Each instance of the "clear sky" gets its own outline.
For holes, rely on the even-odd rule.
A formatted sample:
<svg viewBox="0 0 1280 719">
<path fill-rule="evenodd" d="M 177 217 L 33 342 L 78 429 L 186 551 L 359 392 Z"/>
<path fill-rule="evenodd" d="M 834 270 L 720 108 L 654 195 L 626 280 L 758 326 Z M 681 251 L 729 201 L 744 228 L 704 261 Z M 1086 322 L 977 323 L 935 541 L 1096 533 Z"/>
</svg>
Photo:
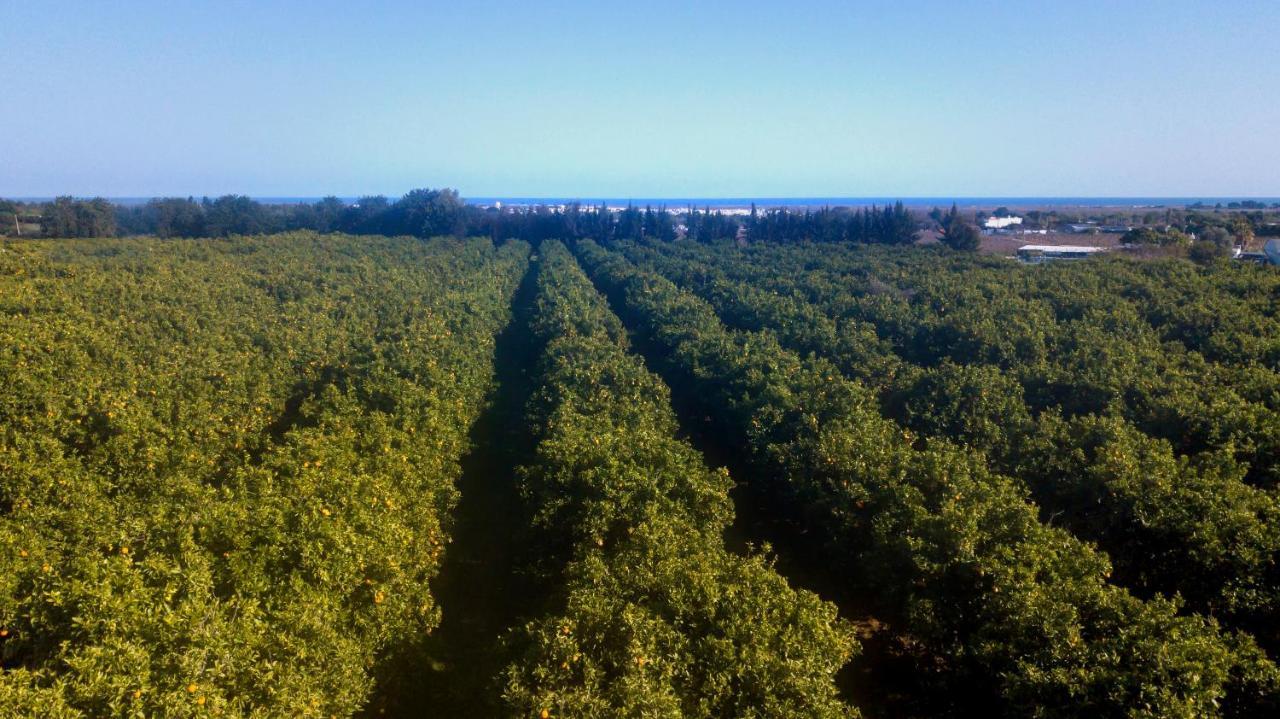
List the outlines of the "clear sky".
<svg viewBox="0 0 1280 719">
<path fill-rule="evenodd" d="M 240 193 L 262 196 L 399 194 L 415 186 L 455 186 L 466 196 L 720 197 L 725 196 L 1280 196 L 1280 2 L 1232 0 L 967 2 L 963 0 L 844 2 L 833 0 L 618 3 L 605 0 L 409 2 L 145 2 L 0 0 L 0 196 L 88 195 L 133 196 Z"/>
</svg>

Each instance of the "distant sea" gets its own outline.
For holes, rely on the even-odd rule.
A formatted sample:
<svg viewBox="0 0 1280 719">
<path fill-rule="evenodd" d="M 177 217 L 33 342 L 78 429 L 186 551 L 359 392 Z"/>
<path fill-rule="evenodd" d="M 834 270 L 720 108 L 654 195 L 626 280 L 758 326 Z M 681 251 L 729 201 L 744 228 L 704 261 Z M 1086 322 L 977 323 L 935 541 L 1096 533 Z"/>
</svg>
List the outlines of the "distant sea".
<svg viewBox="0 0 1280 719">
<path fill-rule="evenodd" d="M 560 205 L 576 202 L 586 206 L 624 207 L 628 205 L 676 208 L 695 207 L 717 209 L 747 208 L 753 204 L 762 209 L 780 207 L 802 208 L 835 207 L 856 207 L 891 204 L 899 200 L 909 207 L 918 208 L 945 207 L 954 203 L 961 207 L 978 208 L 1006 206 L 1010 208 L 1141 208 L 1182 207 L 1198 203 L 1209 206 L 1244 201 L 1262 202 L 1269 206 L 1280 202 L 1280 197 L 1232 197 L 723 197 L 611 198 L 589 197 L 465 197 L 468 204 L 490 206 L 500 203 L 504 206 Z M 317 202 L 321 197 L 260 196 L 252 199 L 269 204 L 300 204 Z M 145 204 L 150 197 L 110 197 L 111 202 L 125 206 Z M 26 202 L 50 201 L 51 197 L 18 197 L 13 199 Z M 343 201 L 353 203 L 359 198 L 342 196 Z"/>
</svg>

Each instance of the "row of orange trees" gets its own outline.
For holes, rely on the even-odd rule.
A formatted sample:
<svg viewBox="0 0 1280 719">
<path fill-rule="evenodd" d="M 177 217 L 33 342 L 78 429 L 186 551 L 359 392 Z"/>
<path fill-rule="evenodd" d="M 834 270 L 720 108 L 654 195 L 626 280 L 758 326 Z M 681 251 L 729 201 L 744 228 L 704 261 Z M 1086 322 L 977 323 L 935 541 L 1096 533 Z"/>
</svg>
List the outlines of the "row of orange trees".
<svg viewBox="0 0 1280 719">
<path fill-rule="evenodd" d="M 440 561 L 467 431 L 491 385 L 494 334 L 509 319 L 511 297 L 527 261 L 527 247 L 515 243 L 496 250 L 489 243 L 296 235 L 222 241 L 10 242 L 0 254 L 0 704 L 32 716 L 351 715 L 364 704 L 380 674 L 379 659 L 436 625 L 439 613 L 427 586 Z"/>
<path fill-rule="evenodd" d="M 524 428 L 530 447 L 512 480 L 525 509 L 531 593 L 503 642 L 507 663 L 495 689 L 509 715 L 847 716 L 858 712 L 837 691 L 836 673 L 852 661 L 855 701 L 867 714 L 1166 717 L 1271 716 L 1280 710 L 1280 675 L 1255 642 L 1276 643 L 1276 414 L 1280 409 L 1274 330 L 1280 286 L 1250 269 L 1116 263 L 1018 269 L 987 259 L 921 251 L 618 244 L 619 254 L 583 240 L 576 254 L 548 241 L 533 264 L 523 243 L 295 235 L 213 241 L 6 242 L 0 258 L 0 703 L 32 716 L 349 716 L 369 709 L 380 682 L 411 683 L 415 651 L 440 620 L 430 587 L 446 550 L 468 434 L 494 387 L 495 336 L 512 321 L 527 322 L 535 358 Z M 734 516 L 730 481 L 683 438 L 668 388 L 774 515 L 802 529 L 830 603 L 787 585 L 764 548 L 728 549 Z M 531 306 L 511 310 L 522 276 L 534 280 Z M 1192 296 L 1232 318 L 1167 305 Z M 870 627 L 861 652 L 850 619 Z"/>
<path fill-rule="evenodd" d="M 1213 424 L 1232 412 L 1257 418 L 1256 432 L 1275 421 L 1264 390 L 1235 392 L 1247 377 L 1265 383 L 1274 372 L 1240 357 L 1207 364 L 1194 350 L 1155 338 L 1160 326 L 1147 327 L 1122 298 L 1081 312 L 1072 306 L 1094 302 L 1088 287 L 1121 284 L 1142 292 L 1144 277 L 1176 274 L 1175 269 L 1136 268 L 1130 263 L 1092 263 L 1069 267 L 995 266 L 1005 277 L 990 275 L 982 262 L 966 259 L 963 266 L 930 270 L 926 254 L 902 272 L 886 271 L 891 259 L 867 252 L 860 265 L 837 249 L 809 259 L 797 251 L 716 254 L 696 246 L 671 252 L 629 245 L 625 252 L 707 299 L 730 326 L 771 331 L 786 348 L 829 358 L 846 375 L 878 388 L 883 412 L 926 437 L 949 439 L 983 452 L 994 467 L 1023 481 L 1040 505 L 1042 514 L 1106 549 L 1118 566 L 1114 580 L 1141 593 L 1180 594 L 1193 609 L 1250 631 L 1272 652 L 1280 645 L 1280 499 L 1275 488 L 1249 479 L 1272 477 L 1277 467 L 1256 450 L 1242 454 L 1234 441 L 1218 442 L 1192 453 L 1140 428 L 1162 421 Z M 963 364 L 950 357 L 924 365 L 903 356 L 901 324 L 889 321 L 883 300 L 853 316 L 834 310 L 833 288 L 843 282 L 850 297 L 868 299 L 865 283 L 817 265 L 838 266 L 842 257 L 851 268 L 901 284 L 897 292 L 914 291 L 906 306 L 934 306 L 946 285 L 960 298 L 968 285 L 986 287 L 988 304 L 1038 302 L 1019 314 L 1037 316 L 1045 346 L 1043 361 L 985 363 L 981 358 L 1004 352 L 989 346 L 1022 330 L 1003 322 L 990 335 L 974 318 L 978 313 L 1011 314 L 1008 309 L 960 307 L 950 313 L 938 310 L 920 320 L 926 328 L 946 321 L 956 334 L 983 339 Z M 1074 411 L 1058 402 L 1043 407 L 1029 398 L 1044 383 L 1088 383 L 1093 365 L 1133 363 L 1131 368 L 1098 368 L 1117 376 L 1114 399 L 1095 411 Z M 1196 271 L 1210 287 L 1237 270 Z M 1144 414 L 1154 405 L 1184 407 L 1184 412 Z M 1217 304 L 1244 304 L 1228 292 Z M 1128 331 L 1108 334 L 1106 328 L 1124 325 Z M 1077 374 L 1072 367 L 1085 360 L 1090 364 Z M 1264 291 L 1270 275 L 1258 273 Z M 1147 309 L 1151 316 L 1172 311 Z M 1249 402 L 1249 393 L 1265 401 Z M 1071 287 L 1079 297 L 1065 297 Z"/>
<path fill-rule="evenodd" d="M 630 349 L 623 327 L 562 244 L 542 244 L 530 327 L 539 352 L 527 421 L 536 448 L 517 480 L 531 523 L 532 552 L 544 559 L 542 610 L 510 636 L 517 653 L 505 674 L 504 698 L 512 713 L 529 716 L 849 716 L 855 712 L 837 697 L 833 676 L 856 649 L 850 626 L 836 619 L 835 608 L 810 593 L 791 589 L 761 553 L 738 555 L 727 550 L 722 536 L 733 516 L 728 473 L 707 469 L 700 454 L 679 438 L 667 388 Z"/>
<path fill-rule="evenodd" d="M 762 290 L 803 299 L 848 330 L 879 340 L 873 352 L 903 366 L 933 367 L 945 363 L 990 366 L 1020 381 L 1032 411 L 1056 408 L 1069 415 L 1118 411 L 1150 435 L 1169 441 L 1181 454 L 1223 448 L 1248 466 L 1248 481 L 1266 487 L 1280 482 L 1280 275 L 1262 266 L 1223 263 L 1204 270 L 1182 261 L 1136 262 L 1116 258 L 1044 268 L 1015 266 L 1003 259 L 923 251 L 890 253 L 871 248 L 832 247 L 824 249 L 755 246 L 728 254 L 716 267 L 732 278 Z M 682 257 L 699 250 L 688 243 L 672 250 Z"/>
<path fill-rule="evenodd" d="M 1178 603 L 1157 596 L 1143 600 L 1112 584 L 1109 558 L 1061 527 L 1043 520 L 1020 482 L 991 470 L 983 456 L 945 442 L 919 442 L 919 436 L 882 417 L 877 394 L 848 378 L 828 358 L 802 356 L 781 346 L 774 331 L 735 331 L 722 324 L 711 305 L 608 250 L 583 241 L 579 253 L 591 276 L 605 291 L 676 390 L 703 412 L 726 444 L 740 456 L 749 481 L 766 485 L 784 510 L 802 518 L 825 538 L 824 555 L 849 604 L 874 613 L 914 654 L 919 691 L 929 697 L 931 711 L 982 711 L 1007 715 L 1181 717 L 1259 715 L 1275 710 L 1280 676 L 1248 635 L 1221 631 L 1213 620 L 1180 614 Z"/>
</svg>

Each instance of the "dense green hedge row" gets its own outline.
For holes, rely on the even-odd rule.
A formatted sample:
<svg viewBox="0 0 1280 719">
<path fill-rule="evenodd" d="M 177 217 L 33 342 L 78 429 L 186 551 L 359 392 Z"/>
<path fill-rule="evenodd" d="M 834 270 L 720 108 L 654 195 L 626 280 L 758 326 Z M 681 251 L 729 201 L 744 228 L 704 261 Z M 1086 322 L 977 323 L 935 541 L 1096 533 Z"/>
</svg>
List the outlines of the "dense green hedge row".
<svg viewBox="0 0 1280 719">
<path fill-rule="evenodd" d="M 1253 632 L 1270 649 L 1280 645 L 1280 496 L 1245 483 L 1246 467 L 1227 450 L 1210 450 L 1193 457 L 1176 457 L 1170 443 L 1144 435 L 1118 411 L 1109 415 L 1087 414 L 1064 420 L 1056 410 L 1038 412 L 1026 403 L 1026 393 L 1038 380 L 1032 366 L 1016 366 L 1017 375 L 987 364 L 956 364 L 949 359 L 933 367 L 920 367 L 900 357 L 861 320 L 833 318 L 805 300 L 802 291 L 776 292 L 787 280 L 762 266 L 734 267 L 747 280 L 731 280 L 722 267 L 735 265 L 737 257 L 698 247 L 681 248 L 679 253 L 628 245 L 625 253 L 708 300 L 729 326 L 772 331 L 786 348 L 830 358 L 847 376 L 881 387 L 881 408 L 904 426 L 929 436 L 948 437 L 984 451 L 995 467 L 1026 482 L 1042 509 L 1042 515 L 1103 546 L 1117 563 L 1116 582 L 1143 592 L 1181 593 L 1191 607 Z M 1094 272 L 1109 273 L 1111 265 L 1094 265 Z M 1094 362 L 1105 362 L 1107 355 L 1099 351 Z M 1020 272 L 1017 267 L 1003 266 L 1005 273 Z M 1053 332 L 1053 320 L 1048 318 L 1046 333 Z"/>
<path fill-rule="evenodd" d="M 368 700 L 383 654 L 431 629 L 439 619 L 427 583 L 436 572 L 467 430 L 491 384 L 493 335 L 508 320 L 510 299 L 526 261 L 528 248 L 514 244 L 495 251 L 488 242 L 394 240 L 296 234 L 270 238 L 205 241 L 8 242 L 0 255 L 0 702 L 34 716 L 352 715 Z"/>
<path fill-rule="evenodd" d="M 1041 522 L 1018 482 L 989 471 L 983 458 L 939 442 L 917 449 L 912 435 L 879 416 L 877 398 L 820 357 L 806 360 L 781 348 L 772 333 L 733 332 L 724 327 L 708 304 L 588 241 L 579 250 L 590 275 L 610 294 L 628 324 L 660 360 L 676 390 L 690 398 L 755 471 L 753 481 L 771 481 L 778 496 L 826 537 L 831 572 L 923 655 L 920 664 L 944 702 L 966 700 L 993 713 L 1014 716 L 1107 716 L 1192 717 L 1261 714 L 1277 710 L 1278 674 L 1247 636 L 1224 634 L 1203 618 L 1178 616 L 1176 605 L 1163 599 L 1143 601 L 1110 584 L 1108 559 L 1061 529 Z"/>
<path fill-rule="evenodd" d="M 835 619 L 835 608 L 810 593 L 792 590 L 762 555 L 738 556 L 727 551 L 721 537 L 732 516 L 727 472 L 707 469 L 698 451 L 676 438 L 677 426 L 665 386 L 628 348 L 623 327 L 561 244 L 543 243 L 531 329 L 541 353 L 534 373 L 538 387 L 529 405 L 528 424 L 537 448 L 518 480 L 534 526 L 534 555 L 563 557 L 563 570 L 544 579 L 550 591 L 545 612 L 513 633 L 518 655 L 506 672 L 505 699 L 513 713 L 529 716 L 630 716 L 751 717 L 848 716 L 855 712 L 837 699 L 833 677 L 856 647 L 849 626 Z"/>
<path fill-rule="evenodd" d="M 1034 412 L 1055 408 L 1068 415 L 1117 412 L 1146 433 L 1171 442 L 1180 454 L 1223 448 L 1248 466 L 1248 481 L 1263 487 L 1280 486 L 1280 275 L 1271 268 L 1232 263 L 1202 270 L 1182 261 L 1136 262 L 1113 258 L 1045 267 L 1023 267 L 1001 259 L 916 250 L 892 255 L 872 249 L 839 247 L 821 249 L 752 246 L 717 265 L 734 279 L 786 295 L 798 295 L 841 323 L 876 332 L 904 362 L 930 368 L 946 362 L 989 365 L 1016 377 L 1025 389 L 1025 401 Z M 698 252 L 690 243 L 675 252 Z"/>
</svg>

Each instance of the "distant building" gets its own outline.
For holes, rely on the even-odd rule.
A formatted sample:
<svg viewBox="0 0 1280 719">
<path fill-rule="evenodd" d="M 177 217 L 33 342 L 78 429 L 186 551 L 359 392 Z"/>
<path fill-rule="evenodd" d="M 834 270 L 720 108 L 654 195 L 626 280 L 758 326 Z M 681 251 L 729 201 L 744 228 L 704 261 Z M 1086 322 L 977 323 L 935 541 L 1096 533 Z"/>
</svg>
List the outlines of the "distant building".
<svg viewBox="0 0 1280 719">
<path fill-rule="evenodd" d="M 1081 246 L 1025 245 L 1017 249 L 1017 259 L 1025 263 L 1036 264 L 1054 261 L 1085 259 L 1098 253 L 1106 252 L 1108 248 L 1092 246 Z"/>
<path fill-rule="evenodd" d="M 1280 239 L 1271 239 L 1265 244 L 1263 252 L 1249 252 L 1238 246 L 1232 249 L 1232 259 L 1266 265 L 1275 265 L 1280 266 Z"/>
<path fill-rule="evenodd" d="M 1100 231 L 1097 225 L 1093 223 L 1074 223 L 1065 225 L 1065 230 L 1070 233 L 1079 234 L 1086 234 Z"/>
<path fill-rule="evenodd" d="M 1013 226 L 1022 224 L 1023 218 L 1015 216 L 1001 217 L 993 217 L 986 218 L 983 225 L 984 229 L 991 230 L 1002 230 Z"/>
</svg>

